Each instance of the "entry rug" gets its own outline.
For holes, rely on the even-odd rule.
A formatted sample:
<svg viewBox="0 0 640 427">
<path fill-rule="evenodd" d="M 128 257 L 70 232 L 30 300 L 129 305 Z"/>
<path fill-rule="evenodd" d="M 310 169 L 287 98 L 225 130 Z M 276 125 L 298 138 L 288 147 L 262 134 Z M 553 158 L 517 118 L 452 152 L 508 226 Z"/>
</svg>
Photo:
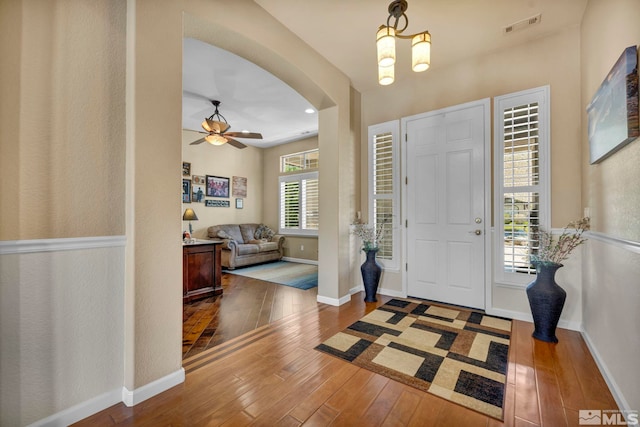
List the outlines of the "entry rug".
<svg viewBox="0 0 640 427">
<path fill-rule="evenodd" d="M 281 261 L 277 261 L 248 267 L 244 267 L 226 271 L 227 273 L 249 277 L 305 290 L 317 287 L 318 279 L 318 269 L 317 265 Z"/>
<path fill-rule="evenodd" d="M 406 299 L 393 299 L 315 348 L 364 368 L 498 419 L 503 420 L 503 408 L 511 330 L 511 320 L 488 316 L 483 313 L 459 308 L 445 307 L 425 301 Z"/>
</svg>

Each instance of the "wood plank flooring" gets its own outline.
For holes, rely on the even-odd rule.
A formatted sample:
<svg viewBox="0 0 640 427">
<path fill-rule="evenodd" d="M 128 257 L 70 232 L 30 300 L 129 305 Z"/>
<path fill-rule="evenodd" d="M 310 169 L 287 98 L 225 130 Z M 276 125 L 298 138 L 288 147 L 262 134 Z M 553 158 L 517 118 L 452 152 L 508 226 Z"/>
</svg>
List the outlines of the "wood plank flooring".
<svg viewBox="0 0 640 427">
<path fill-rule="evenodd" d="M 337 307 L 314 303 L 310 309 L 305 302 L 295 302 L 291 294 L 274 289 L 274 299 L 265 298 L 271 308 L 268 314 L 235 317 L 234 324 L 243 323 L 245 329 L 251 322 L 240 322 L 242 318 L 254 318 L 256 328 L 232 338 L 230 331 L 219 345 L 184 358 L 183 365 L 187 373 L 185 382 L 132 408 L 118 404 L 79 422 L 77 426 L 99 426 L 122 425 L 149 426 L 448 426 L 577 426 L 579 409 L 618 409 L 580 334 L 566 330 L 558 330 L 559 344 L 544 343 L 531 338 L 532 324 L 514 320 L 507 378 L 504 422 L 486 416 L 314 350 L 315 346 L 390 299 L 380 295 L 378 303 L 364 304 L 362 294 L 354 294 L 350 303 Z M 216 311 L 220 325 L 227 314 L 222 303 Z M 225 303 L 234 299 L 230 290 L 221 301 Z M 267 324 L 264 319 L 273 315 L 275 321 Z M 280 297 L 290 302 L 276 302 Z"/>
<path fill-rule="evenodd" d="M 222 272 L 223 295 L 183 304 L 183 359 L 191 356 L 255 329 L 293 314 L 316 308 L 317 288 L 304 290 Z"/>
</svg>

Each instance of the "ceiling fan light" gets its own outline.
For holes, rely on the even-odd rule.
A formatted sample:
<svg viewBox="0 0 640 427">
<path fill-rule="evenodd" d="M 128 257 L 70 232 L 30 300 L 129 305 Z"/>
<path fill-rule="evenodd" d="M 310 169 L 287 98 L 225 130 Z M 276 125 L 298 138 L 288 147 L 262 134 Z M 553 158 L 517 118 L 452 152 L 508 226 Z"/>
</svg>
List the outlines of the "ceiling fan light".
<svg viewBox="0 0 640 427">
<path fill-rule="evenodd" d="M 382 25 L 379 29 L 376 36 L 378 66 L 387 67 L 394 64 L 396 60 L 395 43 L 395 38 L 396 32 L 393 27 Z"/>
<path fill-rule="evenodd" d="M 430 66 L 431 37 L 429 31 L 415 35 L 412 39 L 412 69 L 416 72 L 421 72 L 427 70 Z"/>
<path fill-rule="evenodd" d="M 395 78 L 394 71 L 394 64 L 386 67 L 378 66 L 378 79 L 380 85 L 388 85 L 393 83 Z"/>
<path fill-rule="evenodd" d="M 227 141 L 227 139 L 220 135 L 215 134 L 211 135 L 206 135 L 205 140 L 209 143 L 213 145 L 219 146 L 225 144 Z"/>
<path fill-rule="evenodd" d="M 207 119 L 205 119 L 201 124 L 202 128 L 206 131 L 208 132 L 212 132 L 213 131 L 210 127 L 207 121 Z"/>
</svg>

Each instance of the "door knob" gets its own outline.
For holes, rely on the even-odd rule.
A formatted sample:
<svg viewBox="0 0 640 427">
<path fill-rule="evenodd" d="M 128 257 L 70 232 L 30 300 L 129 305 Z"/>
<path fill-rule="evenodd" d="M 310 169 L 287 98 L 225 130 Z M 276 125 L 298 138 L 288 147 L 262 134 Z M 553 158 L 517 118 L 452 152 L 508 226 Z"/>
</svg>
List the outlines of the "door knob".
<svg viewBox="0 0 640 427">
<path fill-rule="evenodd" d="M 473 231 L 469 231 L 470 234 L 481 235 L 482 233 L 483 232 L 479 229 L 477 229 Z"/>
</svg>

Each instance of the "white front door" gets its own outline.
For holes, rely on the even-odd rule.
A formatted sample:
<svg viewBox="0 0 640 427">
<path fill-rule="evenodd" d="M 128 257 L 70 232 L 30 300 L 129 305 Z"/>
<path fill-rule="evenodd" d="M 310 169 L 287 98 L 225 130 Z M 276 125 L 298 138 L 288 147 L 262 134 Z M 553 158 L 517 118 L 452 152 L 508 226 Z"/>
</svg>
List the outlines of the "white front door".
<svg viewBox="0 0 640 427">
<path fill-rule="evenodd" d="M 465 306 L 484 309 L 485 302 L 485 232 L 488 228 L 485 205 L 490 206 L 486 193 L 485 149 L 490 140 L 490 105 L 487 99 L 480 101 L 414 116 L 403 119 L 403 129 L 407 136 L 405 144 L 406 161 L 407 263 L 407 294 L 411 296 Z"/>
</svg>

